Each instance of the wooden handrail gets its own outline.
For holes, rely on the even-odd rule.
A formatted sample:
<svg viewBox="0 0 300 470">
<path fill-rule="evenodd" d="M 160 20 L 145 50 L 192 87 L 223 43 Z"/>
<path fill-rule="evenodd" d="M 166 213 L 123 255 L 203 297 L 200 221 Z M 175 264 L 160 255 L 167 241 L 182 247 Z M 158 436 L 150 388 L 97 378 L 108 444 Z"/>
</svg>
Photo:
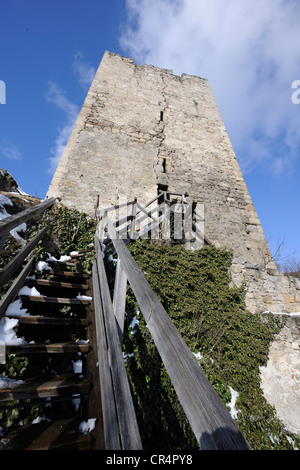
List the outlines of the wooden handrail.
<svg viewBox="0 0 300 470">
<path fill-rule="evenodd" d="M 118 428 L 118 422 L 116 406 L 114 397 L 112 379 L 109 362 L 108 349 L 103 312 L 98 273 L 97 265 L 95 260 L 93 267 L 93 295 L 95 314 L 95 319 L 97 343 L 98 355 L 101 396 L 103 423 L 105 446 L 106 450 L 120 450 L 121 446 Z"/>
<path fill-rule="evenodd" d="M 13 259 L 0 271 L 0 287 L 4 285 L 14 274 L 22 264 L 26 258 L 32 251 L 41 239 L 43 238 L 50 228 L 50 225 L 47 225 L 39 232 L 36 235 Z"/>
<path fill-rule="evenodd" d="M 39 204 L 32 207 L 26 209 L 14 215 L 12 215 L 4 219 L 0 220 L 0 237 L 11 231 L 12 229 L 16 227 L 30 219 L 35 218 L 45 210 L 53 205 L 55 201 L 55 198 L 51 198 L 46 200 Z"/>
<path fill-rule="evenodd" d="M 182 406 L 201 449 L 206 450 L 250 450 L 250 447 L 225 406 L 208 380 L 191 351 L 189 349 L 142 273 L 123 241 L 116 232 L 112 223 L 108 218 L 107 223 L 109 233 L 120 262 L 129 282 L 156 346 Z M 99 254 L 101 249 L 99 238 L 96 234 L 95 240 Z"/>
<path fill-rule="evenodd" d="M 47 209 L 55 204 L 55 198 L 51 198 L 46 200 L 39 204 L 24 210 L 14 215 L 8 216 L 7 218 L 0 220 L 0 239 L 3 243 L 11 230 L 30 219 L 35 219 Z M 41 239 L 42 240 L 51 227 L 47 225 L 37 233 L 33 239 L 28 243 L 23 248 L 19 253 L 0 270 L 0 287 L 7 283 L 22 265 L 24 261 L 30 254 Z M 25 267 L 19 277 L 11 287 L 2 300 L 0 306 L 0 318 L 5 312 L 4 307 L 9 299 L 11 300 L 14 290 L 18 286 L 19 278 L 21 279 L 27 268 Z M 27 264 L 28 271 L 31 264 Z"/>
<path fill-rule="evenodd" d="M 99 342 L 102 346 L 99 356 L 104 355 L 109 364 L 110 376 L 106 363 L 101 362 L 100 375 L 106 377 L 107 383 L 101 383 L 102 407 L 107 427 L 104 429 L 106 444 L 106 449 L 141 450 L 142 445 L 127 375 L 122 354 L 122 349 L 118 327 L 114 313 L 111 299 L 103 260 L 101 247 L 96 236 L 96 267 L 93 272 L 94 282 L 94 289 L 100 290 L 100 295 L 96 292 L 96 297 L 98 304 L 101 297 L 101 310 L 98 306 L 96 322 L 97 336 Z"/>
<path fill-rule="evenodd" d="M 24 283 L 26 277 L 32 268 L 34 263 L 35 258 L 31 257 L 17 278 L 3 297 L 0 302 L 0 320 L 4 315 L 6 311 L 6 310 L 10 303 L 14 298 Z"/>
</svg>

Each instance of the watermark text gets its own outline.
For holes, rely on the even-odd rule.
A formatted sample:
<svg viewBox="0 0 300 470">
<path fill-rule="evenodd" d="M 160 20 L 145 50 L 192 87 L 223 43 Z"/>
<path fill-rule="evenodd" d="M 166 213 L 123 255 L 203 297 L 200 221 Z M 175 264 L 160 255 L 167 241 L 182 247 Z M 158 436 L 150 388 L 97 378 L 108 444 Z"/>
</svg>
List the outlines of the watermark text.
<svg viewBox="0 0 300 470">
<path fill-rule="evenodd" d="M 6 85 L 4 81 L 0 80 L 0 104 L 6 104 Z"/>
<path fill-rule="evenodd" d="M 6 347 L 4 342 L 2 341 L 0 341 L 0 364 L 5 364 L 6 362 Z"/>
<path fill-rule="evenodd" d="M 293 92 L 291 99 L 293 104 L 297 105 L 300 104 L 300 80 L 297 80 L 293 81 L 291 88 L 297 90 Z"/>
</svg>

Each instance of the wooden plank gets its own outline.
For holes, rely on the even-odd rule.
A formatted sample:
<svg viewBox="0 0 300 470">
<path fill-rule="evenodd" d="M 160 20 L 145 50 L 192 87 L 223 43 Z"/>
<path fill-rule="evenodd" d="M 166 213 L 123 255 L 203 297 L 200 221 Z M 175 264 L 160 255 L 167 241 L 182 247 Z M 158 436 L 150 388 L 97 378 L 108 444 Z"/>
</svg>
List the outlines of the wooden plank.
<svg viewBox="0 0 300 470">
<path fill-rule="evenodd" d="M 93 300 L 86 310 L 87 318 L 89 322 L 86 333 L 86 337 L 88 338 L 91 348 L 86 358 L 86 379 L 90 382 L 91 386 L 86 404 L 87 409 L 86 411 L 87 419 L 96 418 L 95 427 L 92 433 L 93 440 L 92 443 L 92 450 L 105 450 L 105 446 L 101 400 L 100 376 L 99 369 L 99 360 L 97 342 L 97 335 L 94 304 Z M 93 287 L 91 278 L 88 280 L 89 292 L 92 296 L 94 295 L 92 291 Z"/>
<path fill-rule="evenodd" d="M 108 346 L 108 354 L 113 384 L 121 443 L 123 450 L 141 450 L 142 446 L 133 403 L 126 371 L 124 363 L 122 349 L 120 341 L 116 319 L 113 312 L 113 308 L 102 255 L 100 244 L 97 243 L 96 251 L 96 255 L 98 275 L 103 312 L 105 328 Z"/>
<path fill-rule="evenodd" d="M 52 269 L 48 270 L 47 269 L 46 273 L 49 274 L 56 276 L 60 278 L 66 277 L 67 278 L 86 279 L 90 276 L 89 275 L 84 273 L 75 272 L 67 271 L 56 271 Z"/>
<path fill-rule="evenodd" d="M 35 316 L 29 315 L 31 316 L 23 316 L 25 315 L 19 316 L 9 315 L 9 318 L 14 318 L 18 319 L 20 324 L 41 325 L 47 325 L 70 326 L 88 326 L 89 322 L 87 318 L 59 318 L 55 317 Z"/>
<path fill-rule="evenodd" d="M 23 301 L 39 303 L 61 304 L 68 305 L 88 305 L 90 302 L 90 300 L 83 300 L 79 299 L 67 298 L 50 297 L 42 296 L 20 295 L 20 299 Z"/>
<path fill-rule="evenodd" d="M 23 343 L 25 344 L 13 345 L 6 345 L 6 354 L 42 354 L 48 354 L 71 353 L 77 352 L 86 353 L 89 351 L 89 344 L 73 343 Z"/>
<path fill-rule="evenodd" d="M 4 388 L 0 388 L 0 401 L 2 402 L 14 400 L 32 399 L 50 397 L 59 397 L 74 394 L 86 394 L 90 391 L 90 386 L 89 382 L 74 374 L 63 374 L 50 377 L 40 376 L 34 377 L 26 380 L 22 383 L 16 386 Z"/>
<path fill-rule="evenodd" d="M 6 240 L 9 235 L 9 232 L 5 234 L 1 237 L 0 238 L 0 251 L 2 250 L 5 244 Z"/>
<path fill-rule="evenodd" d="M 107 450 L 120 450 L 121 446 L 118 428 L 118 423 L 116 407 L 114 397 L 113 387 L 111 373 L 109 363 L 107 342 L 103 314 L 102 303 L 100 293 L 98 274 L 96 263 L 96 260 L 93 265 L 93 295 L 95 314 L 95 318 L 98 356 L 100 373 L 100 379 L 101 397 L 103 421 L 105 448 Z"/>
<path fill-rule="evenodd" d="M 82 419 L 78 418 L 67 418 L 49 422 L 45 420 L 35 424 L 28 424 L 11 429 L 5 437 L 0 443 L 0 450 L 67 450 L 90 450 L 91 442 L 91 437 L 89 433 L 83 433 L 79 430 L 79 426 Z"/>
<path fill-rule="evenodd" d="M 130 238 L 133 239 L 135 238 L 135 234 L 136 218 L 136 210 L 137 208 L 136 199 L 135 197 L 135 202 L 132 206 L 132 218 L 130 226 Z"/>
<path fill-rule="evenodd" d="M 34 257 L 32 257 L 27 263 L 20 274 L 19 275 L 7 292 L 1 300 L 0 303 L 0 318 L 2 318 L 3 317 L 5 313 L 7 308 L 14 298 L 23 284 L 28 274 L 32 268 L 34 261 Z"/>
<path fill-rule="evenodd" d="M 148 211 L 143 207 L 139 204 L 137 202 L 137 208 L 147 216 L 147 217 L 152 218 L 156 223 L 157 219 L 152 215 L 152 211 Z M 138 211 L 137 216 L 139 213 Z"/>
<path fill-rule="evenodd" d="M 114 291 L 113 302 L 113 306 L 114 314 L 116 318 L 121 344 L 123 341 L 124 321 L 126 304 L 126 300 L 127 278 L 126 274 L 122 266 L 122 262 L 118 259 L 116 271 Z"/>
<path fill-rule="evenodd" d="M 76 261 L 72 262 L 72 260 L 68 261 L 52 260 L 48 260 L 47 263 L 53 266 L 60 267 L 76 267 Z"/>
<path fill-rule="evenodd" d="M 165 211 L 165 213 L 160 216 L 159 217 L 156 222 L 152 222 L 150 223 L 146 226 L 142 228 L 139 232 L 139 238 L 145 238 L 146 235 L 151 231 L 155 231 L 159 226 L 159 224 L 163 222 L 168 215 L 169 217 L 169 215 L 172 210 L 173 209 L 169 208 Z"/>
<path fill-rule="evenodd" d="M 164 195 L 163 191 L 162 193 L 158 194 L 156 197 L 151 200 L 144 206 L 145 208 L 151 205 L 152 204 L 162 196 Z"/>
<path fill-rule="evenodd" d="M 42 229 L 10 262 L 0 271 L 0 287 L 6 283 L 14 274 L 21 265 L 26 258 L 32 251 L 38 243 L 46 234 L 50 228 L 50 225 L 48 225 Z"/>
<path fill-rule="evenodd" d="M 132 215 L 127 215 L 127 216 L 114 222 L 114 226 L 116 227 L 120 227 L 122 225 L 127 222 L 130 222 L 132 219 L 133 218 Z"/>
<path fill-rule="evenodd" d="M 249 445 L 235 423 L 227 409 L 209 382 L 194 356 L 173 324 L 170 318 L 156 296 L 133 258 L 121 239 L 115 239 L 113 242 L 119 258 L 123 263 L 127 277 L 160 355 L 193 431 L 202 450 L 245 450 L 250 449 Z"/>
<path fill-rule="evenodd" d="M 14 228 L 25 222 L 30 219 L 35 218 L 40 214 L 50 207 L 55 203 L 55 198 L 51 198 L 46 200 L 38 205 L 31 207 L 19 213 L 10 216 L 4 219 L 0 220 L 0 237 L 5 234 L 9 232 Z"/>
<path fill-rule="evenodd" d="M 28 286 L 33 286 L 52 287 L 57 288 L 72 289 L 84 291 L 83 290 L 87 291 L 88 287 L 86 284 L 73 283 L 69 282 L 62 282 L 43 279 L 33 279 L 28 281 Z"/>
<path fill-rule="evenodd" d="M 90 450 L 91 446 L 91 437 L 89 433 L 84 433 L 79 430 L 79 427 L 81 420 L 77 418 L 73 419 L 67 418 L 48 423 L 44 430 L 24 449 L 27 450 L 33 450 L 37 451 L 50 450 Z M 37 427 L 37 424 L 32 425 Z"/>
</svg>

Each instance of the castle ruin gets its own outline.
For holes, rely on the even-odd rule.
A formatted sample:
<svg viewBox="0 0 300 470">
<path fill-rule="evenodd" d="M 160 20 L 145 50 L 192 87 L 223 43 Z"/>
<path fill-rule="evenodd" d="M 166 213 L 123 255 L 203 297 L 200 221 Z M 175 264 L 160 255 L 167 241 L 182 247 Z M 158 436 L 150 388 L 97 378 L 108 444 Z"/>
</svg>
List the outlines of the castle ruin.
<svg viewBox="0 0 300 470">
<path fill-rule="evenodd" d="M 118 203 L 123 199 L 131 200 L 135 197 L 142 203 L 146 203 L 163 190 L 185 194 L 192 203 L 203 202 L 205 213 L 205 236 L 216 246 L 231 249 L 234 255 L 231 271 L 232 281 L 237 285 L 246 284 L 246 301 L 249 311 L 261 313 L 268 310 L 276 312 L 300 312 L 300 282 L 279 273 L 271 257 L 267 242 L 210 87 L 208 80 L 185 74 L 178 76 L 173 74 L 172 70 L 158 68 L 151 65 L 137 66 L 133 60 L 106 51 L 101 62 L 48 190 L 47 197 L 59 197 L 65 205 L 93 215 L 98 195 L 101 209 Z"/>
</svg>

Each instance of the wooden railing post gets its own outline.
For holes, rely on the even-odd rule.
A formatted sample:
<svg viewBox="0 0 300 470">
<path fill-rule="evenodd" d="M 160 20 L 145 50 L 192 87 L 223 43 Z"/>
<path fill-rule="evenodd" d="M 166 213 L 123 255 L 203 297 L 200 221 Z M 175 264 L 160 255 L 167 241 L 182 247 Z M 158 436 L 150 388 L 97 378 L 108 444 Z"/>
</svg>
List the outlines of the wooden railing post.
<svg viewBox="0 0 300 470">
<path fill-rule="evenodd" d="M 119 332 L 120 340 L 122 344 L 123 341 L 124 322 L 126 303 L 127 277 L 125 271 L 122 266 L 122 260 L 118 259 L 116 270 L 115 283 L 114 289 L 113 304 L 113 308 L 117 323 Z"/>
<path fill-rule="evenodd" d="M 134 198 L 134 203 L 132 206 L 132 218 L 130 228 L 130 235 L 129 235 L 131 239 L 135 239 L 135 235 L 136 219 L 137 204 L 137 200 L 138 199 Z"/>
</svg>

